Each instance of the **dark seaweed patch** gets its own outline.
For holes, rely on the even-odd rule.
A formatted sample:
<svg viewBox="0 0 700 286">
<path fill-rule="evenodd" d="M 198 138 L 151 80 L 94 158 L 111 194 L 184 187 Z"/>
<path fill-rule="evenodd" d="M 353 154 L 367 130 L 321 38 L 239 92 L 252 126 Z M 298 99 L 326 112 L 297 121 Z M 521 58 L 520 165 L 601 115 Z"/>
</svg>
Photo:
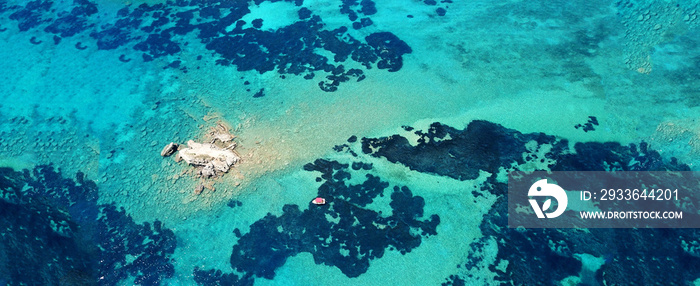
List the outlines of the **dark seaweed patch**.
<svg viewBox="0 0 700 286">
<path fill-rule="evenodd" d="M 498 274 L 498 280 L 516 285 L 536 283 L 538 281 L 559 281 L 568 276 L 578 276 L 581 271 L 581 263 L 572 253 L 586 253 L 599 257 L 605 257 L 606 262 L 598 271 L 596 277 L 583 277 L 590 280 L 581 282 L 588 285 L 644 285 L 663 280 L 666 285 L 687 285 L 697 277 L 685 274 L 699 271 L 700 255 L 683 249 L 683 242 L 698 236 L 700 232 L 695 229 L 590 229 L 588 234 L 569 229 L 538 229 L 519 230 L 504 228 L 497 230 L 493 227 L 506 225 L 507 201 L 504 197 L 500 197 L 481 225 L 482 232 L 488 237 L 493 237 L 498 242 L 499 250 L 497 264 L 503 259 L 511 262 L 505 272 L 497 271 L 492 265 L 490 269 Z M 558 161 L 550 170 L 610 171 L 609 164 L 621 170 L 671 170 L 675 171 L 689 170 L 687 165 L 679 164 L 676 159 L 669 162 L 663 161 L 657 152 L 644 147 L 638 150 L 635 145 L 625 146 L 615 143 L 579 143 L 575 145 L 577 152 L 556 152 L 550 155 Z M 492 182 L 484 189 L 494 193 L 503 193 L 507 187 L 505 184 Z M 640 160 L 641 163 L 625 168 L 631 160 Z"/>
<path fill-rule="evenodd" d="M 312 14 L 311 10 L 305 7 L 302 7 L 298 12 L 299 19 L 306 19 L 310 18 Z"/>
<path fill-rule="evenodd" d="M 359 4 L 357 0 L 342 0 L 343 4 L 341 6 L 340 12 L 343 14 L 347 14 L 350 21 L 355 21 L 362 15 L 369 16 L 374 14 L 377 12 L 375 4 L 372 0 L 363 0 L 359 2 Z"/>
<path fill-rule="evenodd" d="M 366 37 L 365 39 L 370 46 L 374 48 L 380 58 L 380 59 L 377 65 L 379 69 L 387 69 L 391 72 L 396 72 L 403 66 L 403 55 L 412 52 L 412 50 L 407 44 L 391 33 L 385 32 L 380 32 L 378 33 L 374 33 Z"/>
<path fill-rule="evenodd" d="M 88 47 L 84 45 L 81 42 L 77 42 L 75 45 L 76 48 L 80 50 L 84 50 Z"/>
<path fill-rule="evenodd" d="M 35 37 L 31 37 L 30 42 L 31 43 L 35 45 L 41 44 L 44 41 L 39 40 Z"/>
<path fill-rule="evenodd" d="M 180 46 L 176 43 L 171 40 L 171 35 L 165 31 L 159 34 L 150 34 L 145 41 L 139 43 L 134 46 L 135 50 L 143 51 L 145 55 L 147 55 L 153 58 L 156 58 L 168 55 L 173 55 L 180 52 L 181 50 Z"/>
<path fill-rule="evenodd" d="M 171 68 L 176 68 L 176 69 L 181 67 L 182 62 L 179 60 L 177 60 L 172 62 L 166 67 Z"/>
<path fill-rule="evenodd" d="M 111 27 L 104 30 L 99 31 L 95 31 L 90 34 L 91 37 L 97 40 L 97 45 L 98 49 L 103 50 L 110 50 L 115 49 L 128 43 L 130 39 L 130 35 L 128 30 L 135 28 L 133 25 L 131 27 L 127 26 L 122 28 L 118 27 Z"/>
<path fill-rule="evenodd" d="M 44 0 L 36 0 L 28 2 L 24 7 L 18 8 L 14 13 L 10 14 L 9 18 L 18 22 L 18 27 L 20 31 L 27 31 L 31 29 L 36 27 L 45 22 L 50 21 L 50 19 L 43 19 L 42 15 L 46 14 L 53 6 L 53 2 Z"/>
<path fill-rule="evenodd" d="M 44 32 L 58 36 L 54 42 L 59 45 L 60 40 L 83 33 L 89 34 L 96 42 L 97 49 L 111 50 L 128 45 L 140 53 L 143 61 L 150 61 L 162 57 L 176 58 L 188 43 L 183 41 L 181 35 L 192 33 L 213 53 L 215 63 L 224 66 L 234 66 L 241 71 L 255 70 L 261 73 L 275 71 L 282 74 L 304 75 L 304 79 L 313 79 L 315 71 L 331 73 L 349 58 L 369 69 L 376 63 L 378 68 L 396 72 L 402 67 L 402 55 L 411 52 L 405 43 L 389 32 L 374 33 L 366 38 L 366 43 L 347 35 L 347 26 L 328 31 L 320 17 L 307 8 L 299 8 L 299 21 L 273 31 L 262 31 L 263 19 L 252 20 L 252 28 L 243 28 L 246 23 L 240 19 L 250 12 L 249 3 L 242 1 L 215 2 L 194 0 L 184 0 L 152 5 L 142 4 L 136 7 L 126 7 L 119 10 L 110 22 L 93 23 L 98 20 L 98 6 L 88 0 L 76 0 L 69 7 L 55 8 L 52 1 L 38 0 L 29 2 L 25 6 L 0 7 L 12 11 L 10 19 L 15 21 L 22 32 L 43 27 Z M 377 12 L 372 0 L 346 0 L 340 9 L 351 17 L 355 30 L 374 24 L 370 16 Z M 318 84 L 322 90 L 330 92 L 337 90 L 339 85 L 354 76 L 359 82 L 366 77 L 361 70 L 344 74 L 332 73 L 326 81 Z M 325 49 L 333 54 L 332 59 L 318 53 L 318 49 Z M 57 18 L 42 18 L 50 14 L 55 14 Z M 300 7 L 302 1 L 289 1 Z"/>
<path fill-rule="evenodd" d="M 386 216 L 365 207 L 376 197 L 382 194 L 389 185 L 378 177 L 366 173 L 364 183 L 355 185 L 346 183 L 352 175 L 348 164 L 323 159 L 319 159 L 304 166 L 307 171 L 320 172 L 319 181 L 324 181 L 318 190 L 318 196 L 326 198 L 327 204 L 322 206 L 310 205 L 307 210 L 301 211 L 297 205 L 285 205 L 281 216 L 268 215 L 252 224 L 249 232 L 241 236 L 232 251 L 231 266 L 242 275 L 226 274 L 216 270 L 195 270 L 196 281 L 204 285 L 217 285 L 218 281 L 238 281 L 237 283 L 249 283 L 254 276 L 272 279 L 275 275 L 275 271 L 285 263 L 288 258 L 302 252 L 308 252 L 312 254 L 316 263 L 338 267 L 347 277 L 356 277 L 368 271 L 370 261 L 382 257 L 387 248 L 392 248 L 404 254 L 419 246 L 423 236 L 436 235 L 436 228 L 440 220 L 437 215 L 432 215 L 429 219 L 419 220 L 423 215 L 424 199 L 415 195 L 406 187 L 394 187 L 391 196 L 392 216 Z"/>
<path fill-rule="evenodd" d="M 159 285 L 163 278 L 171 277 L 174 272 L 170 257 L 176 247 L 175 234 L 159 222 L 136 224 L 128 214 L 112 205 L 97 204 L 98 195 L 96 183 L 85 179 L 83 173 L 78 173 L 75 181 L 63 177 L 50 166 L 38 166 L 30 171 L 16 172 L 8 168 L 0 168 L 0 195 L 0 234 L 3 238 L 0 242 L 0 251 L 15 259 L 10 263 L 0 263 L 0 273 L 7 273 L 13 284 L 38 285 L 116 285 L 129 276 L 135 277 L 134 283 L 141 285 Z"/>
<path fill-rule="evenodd" d="M 436 11 L 437 15 L 440 16 L 445 16 L 446 14 L 446 10 L 443 8 L 437 8 Z"/>
<path fill-rule="evenodd" d="M 598 257 L 604 257 L 605 263 L 593 274 L 580 276 L 584 285 L 647 285 L 662 281 L 666 285 L 690 285 L 697 277 L 693 273 L 700 271 L 700 245 L 694 242 L 700 233 L 697 229 L 589 229 L 587 233 L 572 229 L 507 229 L 507 184 L 497 181 L 495 176 L 490 176 L 482 186 L 480 192 L 489 192 L 499 197 L 480 225 L 484 237 L 472 243 L 472 249 L 480 250 L 489 240 L 497 242 L 498 250 L 496 261 L 487 268 L 496 274 L 496 281 L 509 285 L 554 285 L 569 276 L 579 276 L 584 271 L 582 263 L 574 254 L 586 253 Z M 420 137 L 418 146 L 410 146 L 405 138 L 397 135 L 383 138 L 363 138 L 361 142 L 364 152 L 403 164 L 414 170 L 433 173 L 463 180 L 475 178 L 473 172 L 481 169 L 495 173 L 501 167 L 508 169 L 512 165 L 515 170 L 522 163 L 521 154 L 528 152 L 524 144 L 534 140 L 538 145 L 552 144 L 551 151 L 543 155 L 554 162 L 547 167 L 552 171 L 664 171 L 689 171 L 690 167 L 673 158 L 667 160 L 645 143 L 625 145 L 614 142 L 598 142 L 576 143 L 573 150 L 569 150 L 567 140 L 539 133 L 524 134 L 486 121 L 472 121 L 465 130 L 457 130 L 439 123 L 433 123 L 427 131 L 414 131 Z M 455 274 L 448 277 L 443 285 L 469 285 L 470 277 L 462 274 Z M 477 258 L 470 255 L 463 265 L 468 270 L 478 267 Z M 505 271 L 495 267 L 505 261 L 509 263 Z"/>
<path fill-rule="evenodd" d="M 263 20 L 261 19 L 257 19 L 253 20 L 251 24 L 252 24 L 254 28 L 258 29 L 262 28 L 263 22 Z"/>
<path fill-rule="evenodd" d="M 233 208 L 242 206 L 242 202 L 238 200 L 230 200 L 227 204 L 228 207 Z"/>
<path fill-rule="evenodd" d="M 80 14 L 75 14 L 71 13 L 71 14 L 61 17 L 52 22 L 44 29 L 45 32 L 55 34 L 65 38 L 66 37 L 71 37 L 86 30 L 95 25 L 87 24 L 87 18 Z"/>
<path fill-rule="evenodd" d="M 237 275 L 228 273 L 224 273 L 220 270 L 202 270 L 195 266 L 194 273 L 194 278 L 195 282 L 199 285 L 212 286 L 220 286 L 231 285 L 242 286 L 253 285 L 253 279 L 240 279 Z"/>
<path fill-rule="evenodd" d="M 581 129 L 585 132 L 591 131 L 595 131 L 595 127 L 593 126 L 598 126 L 599 124 L 597 118 L 594 116 L 589 116 L 587 122 L 583 124 L 577 124 L 574 126 L 576 129 L 583 128 Z"/>
<path fill-rule="evenodd" d="M 446 280 L 448 281 L 441 284 L 443 286 L 463 286 L 467 285 L 465 280 L 461 277 L 457 275 L 450 275 Z"/>
<path fill-rule="evenodd" d="M 443 0 L 438 3 L 436 0 L 422 0 L 422 1 L 425 5 L 432 6 L 439 6 L 435 11 L 438 16 L 444 16 L 446 13 L 446 9 L 450 7 L 448 6 L 443 4 L 449 4 L 453 2 L 450 0 Z M 409 18 L 413 18 L 413 16 L 409 14 Z"/>
<path fill-rule="evenodd" d="M 427 132 L 414 131 L 419 137 L 417 146 L 412 146 L 405 137 L 397 135 L 377 139 L 361 138 L 363 153 L 384 157 L 391 162 L 401 163 L 414 170 L 442 175 L 462 180 L 476 179 L 481 169 L 496 174 L 500 167 L 508 168 L 512 163 L 525 163 L 521 155 L 527 151 L 524 145 L 531 140 L 535 140 L 540 144 L 555 143 L 555 137 L 542 134 L 522 134 L 518 132 L 487 121 L 472 121 L 465 130 L 459 130 L 436 122 L 431 125 Z M 449 135 L 450 140 L 444 140 Z"/>
</svg>

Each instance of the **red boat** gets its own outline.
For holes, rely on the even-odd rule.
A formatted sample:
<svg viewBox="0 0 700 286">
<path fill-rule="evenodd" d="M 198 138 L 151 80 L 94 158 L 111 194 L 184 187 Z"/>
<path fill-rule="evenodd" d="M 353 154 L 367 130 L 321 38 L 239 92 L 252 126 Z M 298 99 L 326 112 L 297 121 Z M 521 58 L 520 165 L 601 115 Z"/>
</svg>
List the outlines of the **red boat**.
<svg viewBox="0 0 700 286">
<path fill-rule="evenodd" d="M 312 200 L 312 204 L 318 205 L 322 205 L 326 204 L 326 202 L 325 198 L 318 197 Z"/>
</svg>

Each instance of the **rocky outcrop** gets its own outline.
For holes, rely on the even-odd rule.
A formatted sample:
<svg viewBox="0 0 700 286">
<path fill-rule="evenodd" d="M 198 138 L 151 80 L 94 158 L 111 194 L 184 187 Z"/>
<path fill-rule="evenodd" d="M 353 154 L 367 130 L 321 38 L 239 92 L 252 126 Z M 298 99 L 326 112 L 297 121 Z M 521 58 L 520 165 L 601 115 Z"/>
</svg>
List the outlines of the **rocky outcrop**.
<svg viewBox="0 0 700 286">
<path fill-rule="evenodd" d="M 198 195 L 203 191 L 205 187 L 203 186 L 205 185 L 199 184 L 195 187 L 195 194 Z"/>
<path fill-rule="evenodd" d="M 194 170 L 186 171 L 200 178 L 200 183 L 195 186 L 194 194 L 198 195 L 202 193 L 204 189 L 214 191 L 213 181 L 206 180 L 210 178 L 215 178 L 228 172 L 240 160 L 240 156 L 235 151 L 237 144 L 233 142 L 236 137 L 230 133 L 230 127 L 223 122 L 219 121 L 205 133 L 200 143 L 190 140 L 185 144 L 170 143 L 163 148 L 161 155 L 165 157 L 175 154 L 174 157 L 175 162 L 179 162 L 184 161 L 188 164 L 194 167 Z"/>
<path fill-rule="evenodd" d="M 171 142 L 163 148 L 161 152 L 161 156 L 166 157 L 170 156 L 171 155 L 176 152 L 179 146 L 178 144 Z"/>
<path fill-rule="evenodd" d="M 209 177 L 216 176 L 217 172 L 225 173 L 229 171 L 230 167 L 232 166 L 240 160 L 239 156 L 231 150 L 219 147 L 213 144 L 205 143 L 198 143 L 190 140 L 186 143 L 188 147 L 179 151 L 180 158 L 191 165 L 201 167 L 200 174 L 205 177 Z"/>
<path fill-rule="evenodd" d="M 217 143 L 217 141 L 223 144 L 229 142 L 233 141 L 236 137 L 230 133 L 230 128 L 222 122 L 217 122 L 216 126 L 209 129 L 207 136 L 211 139 L 211 144 Z M 235 143 L 227 143 L 225 149 L 232 149 L 236 147 Z"/>
<path fill-rule="evenodd" d="M 223 143 L 231 141 L 236 137 L 230 134 L 226 132 L 214 132 L 210 135 L 214 138 L 213 139 L 212 141 L 218 140 Z"/>
</svg>

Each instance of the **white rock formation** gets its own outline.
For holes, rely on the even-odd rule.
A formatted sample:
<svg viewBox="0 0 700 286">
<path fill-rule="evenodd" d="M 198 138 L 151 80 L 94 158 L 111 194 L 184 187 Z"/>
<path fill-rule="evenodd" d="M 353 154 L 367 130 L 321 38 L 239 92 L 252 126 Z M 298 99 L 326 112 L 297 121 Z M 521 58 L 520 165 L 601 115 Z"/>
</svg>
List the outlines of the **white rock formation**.
<svg viewBox="0 0 700 286">
<path fill-rule="evenodd" d="M 240 157 L 231 150 L 221 148 L 213 144 L 203 143 L 197 143 L 191 140 L 186 143 L 188 147 L 179 151 L 179 156 L 190 165 L 205 167 L 202 170 L 202 175 L 208 177 L 216 175 L 214 171 L 224 172 L 228 172 L 231 166 L 239 161 Z"/>
<path fill-rule="evenodd" d="M 161 152 L 161 156 L 166 157 L 172 155 L 178 148 L 178 144 L 171 142 L 163 148 Z"/>
<path fill-rule="evenodd" d="M 231 141 L 236 137 L 226 132 L 216 132 L 211 135 L 215 140 L 218 140 L 222 142 L 223 143 Z"/>
</svg>

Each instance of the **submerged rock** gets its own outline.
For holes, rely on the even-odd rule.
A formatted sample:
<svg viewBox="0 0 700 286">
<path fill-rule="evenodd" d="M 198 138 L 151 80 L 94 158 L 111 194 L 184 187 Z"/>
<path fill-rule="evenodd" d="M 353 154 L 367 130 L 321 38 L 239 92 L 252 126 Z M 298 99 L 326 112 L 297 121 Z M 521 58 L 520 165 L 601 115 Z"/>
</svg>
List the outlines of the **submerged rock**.
<svg viewBox="0 0 700 286">
<path fill-rule="evenodd" d="M 200 171 L 199 174 L 204 177 L 208 178 L 216 176 L 216 172 L 212 164 L 207 164 L 209 165 L 205 165 Z"/>
<path fill-rule="evenodd" d="M 233 141 L 236 137 L 229 132 L 230 128 L 224 123 L 220 121 L 214 126 L 209 129 L 202 139 L 204 143 L 200 143 L 190 140 L 185 144 L 179 144 L 171 143 L 163 149 L 162 154 L 172 155 L 175 151 L 174 158 L 177 163 L 184 161 L 195 168 L 191 173 L 200 178 L 206 179 L 218 177 L 229 171 L 233 165 L 240 161 L 240 157 L 234 150 L 237 144 Z M 207 180 L 202 180 L 202 182 L 195 187 L 195 194 L 199 195 L 204 189 L 215 190 L 212 184 L 203 183 Z"/>
<path fill-rule="evenodd" d="M 202 170 L 201 174 L 207 176 L 207 177 L 215 175 L 214 171 L 224 172 L 228 172 L 231 166 L 240 160 L 240 157 L 236 154 L 233 151 L 221 148 L 213 144 L 203 143 L 198 143 L 190 140 L 186 143 L 188 147 L 179 151 L 179 156 L 186 162 L 191 165 L 204 167 Z"/>
<path fill-rule="evenodd" d="M 166 157 L 167 157 L 173 154 L 178 148 L 178 144 L 171 142 L 163 148 L 161 152 L 161 156 Z"/>
<path fill-rule="evenodd" d="M 200 184 L 198 184 L 195 188 L 195 194 L 198 195 L 204 190 L 204 185 Z"/>
<path fill-rule="evenodd" d="M 231 141 L 236 138 L 235 137 L 235 136 L 225 132 L 217 132 L 210 135 L 215 139 L 213 140 L 218 140 L 222 142 L 223 143 Z"/>
<path fill-rule="evenodd" d="M 226 143 L 234 140 L 237 137 L 230 133 L 230 129 L 227 125 L 220 121 L 219 121 L 215 127 L 210 128 L 207 135 L 212 139 L 210 143 L 214 144 L 217 140 L 222 143 Z M 236 147 L 235 142 L 234 144 L 230 144 L 223 149 L 232 149 Z"/>
</svg>

